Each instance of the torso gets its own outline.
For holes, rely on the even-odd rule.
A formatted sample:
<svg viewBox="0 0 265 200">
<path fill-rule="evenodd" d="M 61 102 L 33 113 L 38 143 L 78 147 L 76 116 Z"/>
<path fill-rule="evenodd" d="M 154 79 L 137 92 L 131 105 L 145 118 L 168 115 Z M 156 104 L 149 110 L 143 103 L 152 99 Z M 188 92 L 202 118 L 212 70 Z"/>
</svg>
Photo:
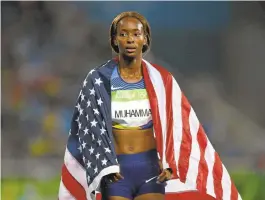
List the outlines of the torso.
<svg viewBox="0 0 265 200">
<path fill-rule="evenodd" d="M 156 148 L 156 143 L 154 137 L 151 111 L 148 97 L 147 93 L 145 89 L 144 81 L 141 79 L 136 80 L 128 79 L 124 80 L 120 75 L 117 66 L 113 72 L 111 79 L 111 87 L 112 111 L 113 131 L 116 154 L 132 154 L 146 151 Z"/>
<path fill-rule="evenodd" d="M 117 155 L 122 154 L 133 154 L 147 151 L 151 149 L 155 149 L 156 147 L 156 143 L 153 135 L 153 131 L 152 129 L 140 130 L 119 130 L 115 129 L 117 130 L 113 130 L 114 136 L 115 144 L 114 144 L 116 152 Z"/>
</svg>

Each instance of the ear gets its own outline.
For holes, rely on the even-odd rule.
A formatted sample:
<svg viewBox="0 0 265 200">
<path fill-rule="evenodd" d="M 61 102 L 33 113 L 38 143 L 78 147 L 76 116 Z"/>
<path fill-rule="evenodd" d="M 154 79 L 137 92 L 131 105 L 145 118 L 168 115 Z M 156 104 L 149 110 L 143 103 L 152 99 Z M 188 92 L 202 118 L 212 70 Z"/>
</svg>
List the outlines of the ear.
<svg viewBox="0 0 265 200">
<path fill-rule="evenodd" d="M 148 45 L 147 42 L 147 36 L 145 36 L 144 39 L 144 45 Z"/>
<path fill-rule="evenodd" d="M 118 44 L 116 38 L 114 38 L 113 41 L 114 45 L 117 46 L 118 46 Z"/>
</svg>

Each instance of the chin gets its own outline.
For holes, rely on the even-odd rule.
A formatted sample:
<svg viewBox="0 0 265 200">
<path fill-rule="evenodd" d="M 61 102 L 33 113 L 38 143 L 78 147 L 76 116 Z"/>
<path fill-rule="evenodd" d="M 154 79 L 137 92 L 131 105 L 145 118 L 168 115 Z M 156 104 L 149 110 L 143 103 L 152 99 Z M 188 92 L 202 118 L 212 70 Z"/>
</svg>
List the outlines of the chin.
<svg viewBox="0 0 265 200">
<path fill-rule="evenodd" d="M 136 55 L 138 54 L 132 53 L 124 53 L 123 56 L 124 58 L 129 60 L 134 59 L 139 56 Z"/>
</svg>

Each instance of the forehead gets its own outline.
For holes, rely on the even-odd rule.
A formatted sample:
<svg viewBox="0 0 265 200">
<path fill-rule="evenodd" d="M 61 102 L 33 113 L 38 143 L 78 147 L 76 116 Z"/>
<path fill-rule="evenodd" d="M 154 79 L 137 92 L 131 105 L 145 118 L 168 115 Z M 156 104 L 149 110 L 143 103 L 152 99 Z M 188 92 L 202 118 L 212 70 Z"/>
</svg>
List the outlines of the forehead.
<svg viewBox="0 0 265 200">
<path fill-rule="evenodd" d="M 121 30 L 123 29 L 125 30 L 129 30 L 133 29 L 133 30 L 137 29 L 138 30 L 142 30 L 143 28 L 143 24 L 137 19 L 133 17 L 126 17 L 122 19 L 121 19 L 118 24 L 117 28 Z"/>
</svg>

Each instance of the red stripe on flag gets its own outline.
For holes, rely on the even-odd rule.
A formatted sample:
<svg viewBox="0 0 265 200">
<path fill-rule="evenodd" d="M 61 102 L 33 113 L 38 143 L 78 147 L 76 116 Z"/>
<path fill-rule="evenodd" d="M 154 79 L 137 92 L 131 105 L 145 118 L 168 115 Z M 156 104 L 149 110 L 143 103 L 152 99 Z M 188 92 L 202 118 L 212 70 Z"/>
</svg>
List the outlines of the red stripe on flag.
<svg viewBox="0 0 265 200">
<path fill-rule="evenodd" d="M 207 180 L 208 174 L 208 167 L 207 163 L 205 159 L 205 152 L 207 145 L 207 138 L 205 133 L 200 123 L 199 129 L 197 134 L 197 138 L 200 150 L 200 158 L 198 170 L 197 183 L 197 189 L 202 192 L 205 193 L 206 193 Z"/>
<path fill-rule="evenodd" d="M 157 150 L 159 153 L 161 161 L 163 158 L 163 144 L 162 131 L 161 122 L 160 118 L 158 105 L 157 101 L 157 97 L 151 81 L 147 69 L 145 62 L 142 62 L 143 70 L 143 74 L 146 87 L 149 98 L 150 105 L 152 113 L 152 117 L 154 126 L 156 139 L 157 146 Z"/>
<path fill-rule="evenodd" d="M 187 192 L 175 193 L 166 193 L 165 196 L 165 200 L 216 200 L 215 198 L 209 195 L 200 193 L 195 191 L 196 192 L 190 191 L 185 191 Z M 96 197 L 96 200 L 103 200 L 102 197 L 102 196 L 99 192 Z"/>
<path fill-rule="evenodd" d="M 174 146 L 173 127 L 173 117 L 172 98 L 172 92 L 173 92 L 172 88 L 173 86 L 172 75 L 169 73 L 163 68 L 155 64 L 152 64 L 160 73 L 162 77 L 165 88 L 166 94 L 166 107 L 167 131 L 166 146 L 166 150 L 165 154 L 166 156 L 166 160 L 169 165 L 169 166 L 173 171 L 173 178 L 178 178 L 177 173 L 177 169 L 176 162 L 174 154 Z"/>
<path fill-rule="evenodd" d="M 173 178 L 177 178 L 177 170 L 175 158 L 174 153 L 175 152 L 174 147 L 173 127 L 173 119 L 172 100 L 172 78 L 170 75 L 170 78 L 168 78 L 166 86 L 166 105 L 167 123 L 167 129 L 166 148 L 166 154 L 165 152 L 167 162 L 169 163 L 169 167 L 173 170 Z M 165 85 L 165 82 L 164 83 Z"/>
<path fill-rule="evenodd" d="M 62 181 L 64 185 L 66 188 L 76 200 L 86 200 L 86 194 L 85 190 L 82 186 L 69 172 L 65 165 L 63 165 L 62 170 Z"/>
<path fill-rule="evenodd" d="M 186 192 L 176 193 L 166 193 L 165 198 L 165 200 L 216 200 L 215 198 L 207 194 L 199 193 L 201 192 L 191 191 L 184 191 Z"/>
<path fill-rule="evenodd" d="M 237 200 L 238 198 L 238 192 L 235 185 L 232 181 L 231 179 L 231 200 Z"/>
<path fill-rule="evenodd" d="M 186 178 L 189 166 L 189 160 L 191 152 L 192 144 L 192 139 L 190 131 L 189 117 L 191 108 L 191 106 L 188 101 L 184 94 L 182 93 L 181 107 L 182 117 L 182 140 L 180 148 L 180 153 L 178 166 L 180 178 L 181 181 L 184 182 L 186 181 Z"/>
<path fill-rule="evenodd" d="M 215 162 L 213 168 L 213 172 L 214 186 L 214 190 L 216 195 L 216 199 L 219 200 L 219 199 L 221 200 L 223 196 L 222 182 L 220 181 L 222 181 L 222 177 L 223 173 L 222 163 L 218 154 L 217 153 L 216 151 L 215 154 Z"/>
</svg>

